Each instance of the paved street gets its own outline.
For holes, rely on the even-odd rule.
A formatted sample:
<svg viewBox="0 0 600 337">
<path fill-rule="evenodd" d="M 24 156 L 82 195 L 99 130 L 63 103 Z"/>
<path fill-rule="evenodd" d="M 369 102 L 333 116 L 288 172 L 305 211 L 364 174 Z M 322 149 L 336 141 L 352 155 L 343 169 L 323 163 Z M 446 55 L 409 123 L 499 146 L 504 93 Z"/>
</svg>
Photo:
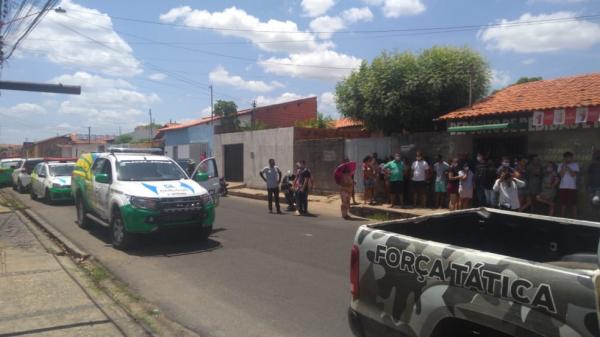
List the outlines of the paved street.
<svg viewBox="0 0 600 337">
<path fill-rule="evenodd" d="M 217 212 L 215 231 L 208 242 L 200 243 L 185 235 L 158 236 L 141 239 L 136 248 L 128 253 L 115 250 L 109 244 L 108 232 L 100 226 L 87 231 L 77 228 L 74 207 L 69 205 L 52 206 L 30 200 L 28 195 L 20 195 L 23 201 L 70 239 L 96 257 L 136 292 L 158 305 L 168 316 L 204 336 L 351 336 L 346 319 L 346 310 L 349 299 L 349 286 L 348 273 L 350 248 L 355 230 L 363 222 L 342 220 L 332 214 L 313 217 L 297 217 L 290 214 L 282 215 L 267 214 L 265 202 L 232 197 L 223 198 Z"/>
</svg>

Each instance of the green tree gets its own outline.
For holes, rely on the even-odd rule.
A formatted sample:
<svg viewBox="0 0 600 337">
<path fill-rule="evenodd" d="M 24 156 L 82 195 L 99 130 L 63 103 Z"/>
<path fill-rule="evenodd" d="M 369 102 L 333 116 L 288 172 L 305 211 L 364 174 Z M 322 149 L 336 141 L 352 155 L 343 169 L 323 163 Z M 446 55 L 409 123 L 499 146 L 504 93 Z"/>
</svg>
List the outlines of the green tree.
<svg viewBox="0 0 600 337">
<path fill-rule="evenodd" d="M 544 79 L 540 76 L 536 77 L 523 77 L 519 78 L 515 84 L 522 84 L 524 83 L 538 81 L 542 80 Z"/>
<path fill-rule="evenodd" d="M 133 139 L 131 135 L 127 134 L 123 134 L 115 138 L 114 144 L 126 144 L 131 143 Z"/>
<path fill-rule="evenodd" d="M 366 127 L 372 130 L 381 130 L 388 134 L 408 130 L 413 131 L 430 130 L 433 124 L 432 120 L 448 112 L 469 105 L 469 91 L 471 91 L 473 101 L 483 98 L 488 91 L 490 79 L 490 69 L 484 58 L 474 50 L 468 48 L 444 47 L 434 47 L 417 54 L 411 52 L 397 53 L 384 52 L 370 63 L 363 62 L 358 70 L 354 71 L 345 79 L 336 85 L 337 107 L 342 115 L 364 122 Z"/>
<path fill-rule="evenodd" d="M 308 128 L 331 128 L 333 125 L 334 121 L 330 116 L 326 116 L 321 113 L 317 113 L 317 117 L 312 119 L 301 121 L 295 122 L 295 126 L 299 127 Z"/>
<path fill-rule="evenodd" d="M 240 124 L 237 114 L 237 105 L 232 101 L 217 100 L 217 101 L 214 107 L 214 115 L 222 117 L 221 122 L 221 128 L 226 132 L 231 132 L 239 130 Z"/>
</svg>

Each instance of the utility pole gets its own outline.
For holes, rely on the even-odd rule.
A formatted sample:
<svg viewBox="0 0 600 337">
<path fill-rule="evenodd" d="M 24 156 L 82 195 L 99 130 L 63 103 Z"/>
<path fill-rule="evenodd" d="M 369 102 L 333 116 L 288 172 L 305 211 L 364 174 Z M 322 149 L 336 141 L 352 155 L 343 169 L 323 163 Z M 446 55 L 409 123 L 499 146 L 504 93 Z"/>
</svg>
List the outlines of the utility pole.
<svg viewBox="0 0 600 337">
<path fill-rule="evenodd" d="M 88 144 L 92 143 L 91 142 L 91 126 L 88 126 Z"/>
<path fill-rule="evenodd" d="M 149 128 L 149 139 L 152 139 L 153 137 L 153 133 L 152 116 L 152 112 L 150 108 L 149 111 L 149 117 L 150 121 Z"/>
<path fill-rule="evenodd" d="M 214 111 L 213 96 L 213 86 L 211 85 L 209 85 L 210 92 L 210 96 L 211 112 L 211 120 L 210 122 L 212 126 L 213 120 Z"/>
<path fill-rule="evenodd" d="M 255 127 L 255 114 L 256 104 L 256 100 L 253 100 L 252 103 L 252 107 L 251 124 L 253 131 Z"/>
</svg>

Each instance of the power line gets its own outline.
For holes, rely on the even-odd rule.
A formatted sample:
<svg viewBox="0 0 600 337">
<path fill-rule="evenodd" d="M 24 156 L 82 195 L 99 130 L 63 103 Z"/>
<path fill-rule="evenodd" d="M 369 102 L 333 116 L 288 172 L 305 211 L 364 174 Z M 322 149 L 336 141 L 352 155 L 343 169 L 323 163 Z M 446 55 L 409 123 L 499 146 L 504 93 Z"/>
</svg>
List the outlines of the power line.
<svg viewBox="0 0 600 337">
<path fill-rule="evenodd" d="M 132 22 L 143 24 L 178 27 L 183 28 L 190 28 L 221 31 L 234 31 L 243 32 L 266 33 L 304 34 L 368 34 L 377 33 L 400 32 L 426 31 L 433 30 L 447 30 L 471 28 L 475 29 L 496 28 L 508 27 L 535 24 L 539 24 L 586 19 L 599 18 L 600 14 L 592 14 L 588 15 L 575 16 L 567 18 L 559 18 L 503 23 L 482 24 L 468 25 L 446 26 L 421 27 L 413 28 L 398 28 L 370 30 L 350 30 L 328 31 L 297 31 L 275 30 L 267 30 L 230 28 L 194 25 L 193 26 L 182 24 L 148 20 L 128 17 L 116 16 L 108 16 L 116 20 Z M 101 16 L 108 15 L 89 11 L 68 8 L 69 11 L 80 12 L 93 15 Z"/>
<path fill-rule="evenodd" d="M 268 61 L 225 54 L 204 50 L 174 45 L 169 43 L 164 43 L 144 37 L 129 33 L 115 30 L 112 28 L 90 23 L 78 18 L 64 14 L 69 17 L 84 22 L 89 25 L 93 25 L 103 29 L 113 31 L 123 35 L 131 36 L 140 39 L 145 40 L 179 49 L 202 53 L 209 55 L 222 57 L 239 60 L 251 63 L 266 63 L 275 65 L 303 67 L 312 68 L 336 70 L 354 70 L 354 67 L 340 67 L 328 66 L 312 65 L 293 63 L 280 62 Z M 94 39 L 98 44 L 100 42 Z"/>
</svg>

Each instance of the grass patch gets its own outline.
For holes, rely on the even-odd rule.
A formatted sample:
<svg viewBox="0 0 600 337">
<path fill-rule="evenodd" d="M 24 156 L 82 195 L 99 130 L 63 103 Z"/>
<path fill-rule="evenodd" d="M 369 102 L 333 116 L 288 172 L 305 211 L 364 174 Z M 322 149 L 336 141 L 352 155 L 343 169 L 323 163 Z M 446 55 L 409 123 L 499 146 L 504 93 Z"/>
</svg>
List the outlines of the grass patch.
<svg viewBox="0 0 600 337">
<path fill-rule="evenodd" d="M 367 218 L 374 221 L 384 221 L 391 220 L 390 216 L 386 213 L 375 213 L 368 215 Z"/>
<path fill-rule="evenodd" d="M 101 266 L 97 265 L 91 265 L 89 269 L 89 274 L 93 282 L 97 284 L 101 282 L 109 277 L 109 275 L 106 269 Z"/>
</svg>

